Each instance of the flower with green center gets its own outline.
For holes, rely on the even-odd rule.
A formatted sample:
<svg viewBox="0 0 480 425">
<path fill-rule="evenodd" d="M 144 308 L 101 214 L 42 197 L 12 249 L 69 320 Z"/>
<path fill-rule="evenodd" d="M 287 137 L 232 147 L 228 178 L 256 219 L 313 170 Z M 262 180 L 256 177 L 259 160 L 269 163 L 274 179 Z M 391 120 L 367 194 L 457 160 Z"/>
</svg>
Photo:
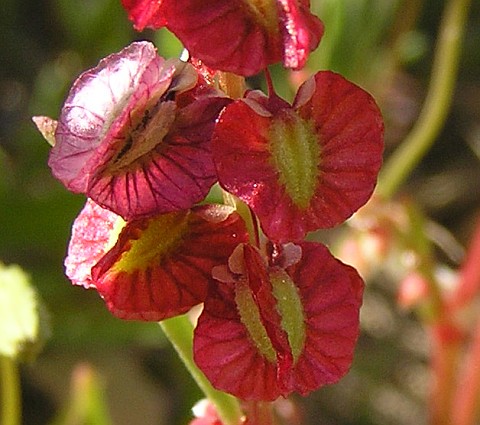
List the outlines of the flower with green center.
<svg viewBox="0 0 480 425">
<path fill-rule="evenodd" d="M 349 369 L 359 331 L 359 316 L 363 287 L 363 281 L 353 268 L 342 263 L 331 255 L 325 246 L 317 243 L 303 242 L 296 247 L 300 249 L 300 257 L 289 260 L 283 269 L 271 257 L 268 263 L 257 249 L 249 245 L 241 245 L 236 248 L 229 260 L 229 265 L 216 267 L 213 273 L 219 284 L 211 287 L 194 333 L 194 357 L 196 362 L 215 387 L 246 400 L 273 400 L 280 396 L 286 396 L 295 391 L 305 395 L 323 385 L 337 382 Z M 283 246 L 277 246 L 275 250 L 284 250 Z"/>
<path fill-rule="evenodd" d="M 212 151 L 219 181 L 222 187 L 247 203 L 259 219 L 263 230 L 270 240 L 277 242 L 301 241 L 307 232 L 334 226 L 344 221 L 366 202 L 372 194 L 382 160 L 383 144 L 383 123 L 381 114 L 370 94 L 333 72 L 319 72 L 301 86 L 292 106 L 275 95 L 268 97 L 259 92 L 250 92 L 245 99 L 237 100 L 226 107 L 221 114 L 213 134 Z"/>
<path fill-rule="evenodd" d="M 224 264 L 237 245 L 248 239 L 244 223 L 231 207 L 216 205 L 201 206 L 188 210 L 159 215 L 144 219 L 126 222 L 113 213 L 89 200 L 75 221 L 65 263 L 67 275 L 74 284 L 96 289 L 105 301 L 111 312 L 120 318 L 156 321 L 184 313 L 195 305 L 204 301 L 208 287 L 212 282 L 211 271 L 213 267 Z"/>
</svg>

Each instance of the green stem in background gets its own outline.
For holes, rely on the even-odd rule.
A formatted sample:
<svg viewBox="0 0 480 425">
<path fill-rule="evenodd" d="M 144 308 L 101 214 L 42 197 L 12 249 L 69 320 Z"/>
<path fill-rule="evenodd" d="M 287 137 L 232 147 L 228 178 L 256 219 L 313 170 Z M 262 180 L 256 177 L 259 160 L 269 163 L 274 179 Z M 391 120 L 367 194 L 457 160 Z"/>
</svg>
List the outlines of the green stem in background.
<svg viewBox="0 0 480 425">
<path fill-rule="evenodd" d="M 386 199 L 390 199 L 405 180 L 413 169 L 421 160 L 433 143 L 444 125 L 453 97 L 454 87 L 458 69 L 460 54 L 460 48 L 463 38 L 470 0 L 450 0 L 447 5 L 443 17 L 437 46 L 432 69 L 431 79 L 426 99 L 419 117 L 414 127 L 402 144 L 392 155 L 384 167 L 379 179 L 377 194 Z"/>
<path fill-rule="evenodd" d="M 1 381 L 0 386 L 1 390 L 0 401 L 0 423 L 3 425 L 20 425 L 21 421 L 21 407 L 20 384 L 18 366 L 15 360 L 9 357 L 3 356 L 0 355 L 0 373 Z"/>
<path fill-rule="evenodd" d="M 429 296 L 429 300 L 419 308 L 418 312 L 424 323 L 431 323 L 440 320 L 444 310 L 444 304 L 442 294 L 437 279 L 434 274 L 434 270 L 433 249 L 432 244 L 425 231 L 426 228 L 425 217 L 420 209 L 413 203 L 407 203 L 406 206 L 410 228 L 406 237 L 409 249 L 418 256 L 416 268 L 426 280 L 428 284 Z"/>
<path fill-rule="evenodd" d="M 397 74 L 399 67 L 405 60 L 405 53 L 402 52 L 401 46 L 408 35 L 414 33 L 416 23 L 421 12 L 422 0 L 401 0 L 397 2 L 395 16 L 394 20 L 391 25 L 391 29 L 387 44 L 383 57 L 375 67 L 376 69 L 369 76 L 368 86 L 372 87 L 376 99 L 379 104 L 384 103 L 386 98 L 390 95 L 391 88 Z M 380 70 L 383 78 L 378 78 Z"/>
<path fill-rule="evenodd" d="M 197 367 L 193 359 L 193 327 L 186 314 L 159 322 L 165 334 L 170 341 L 193 378 L 197 384 L 209 400 L 214 404 L 222 422 L 225 425 L 240 425 L 242 418 L 242 413 L 239 403 L 237 399 L 227 394 L 214 389 L 208 380 L 204 375 Z"/>
</svg>

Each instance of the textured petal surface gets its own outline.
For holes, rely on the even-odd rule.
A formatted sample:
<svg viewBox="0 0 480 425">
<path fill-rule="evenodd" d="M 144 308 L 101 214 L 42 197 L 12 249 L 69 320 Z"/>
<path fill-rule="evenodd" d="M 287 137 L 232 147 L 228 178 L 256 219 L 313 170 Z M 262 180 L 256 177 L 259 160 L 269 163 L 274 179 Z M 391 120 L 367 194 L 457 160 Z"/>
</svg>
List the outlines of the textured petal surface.
<svg viewBox="0 0 480 425">
<path fill-rule="evenodd" d="M 134 108 L 140 108 L 146 104 L 149 96 L 154 92 L 160 96 L 168 87 L 175 69 L 171 66 L 162 72 L 163 59 L 157 56 L 154 46 L 146 41 L 132 44 L 121 51 L 102 60 L 97 67 L 85 72 L 76 80 L 63 106 L 55 135 L 56 143 L 50 152 L 49 164 L 54 175 L 72 191 L 84 193 L 87 189 L 89 178 L 99 165 L 99 159 L 112 149 L 113 134 L 105 141 L 107 134 L 119 131 L 129 119 Z"/>
<path fill-rule="evenodd" d="M 285 67 L 295 69 L 301 69 L 305 64 L 308 58 L 309 53 L 317 48 L 324 31 L 322 22 L 315 16 L 310 13 L 310 0 L 278 0 L 279 15 L 281 23 L 281 29 L 283 36 L 283 63 Z"/>
<path fill-rule="evenodd" d="M 154 46 L 147 42 L 138 42 L 105 59 L 95 68 L 83 74 L 75 83 L 62 110 L 55 136 L 57 143 L 51 152 L 49 163 L 54 173 L 71 191 L 85 193 L 98 204 L 113 211 L 128 220 L 189 208 L 204 198 L 216 180 L 215 172 L 210 153 L 210 139 L 216 117 L 229 100 L 212 94 L 213 89 L 202 89 L 197 74 L 192 65 L 175 60 L 165 61 L 157 55 Z"/>
<path fill-rule="evenodd" d="M 300 261 L 286 270 L 297 287 L 303 305 L 306 337 L 302 353 L 294 364 L 290 364 L 290 368 L 282 371 L 281 358 L 274 362 L 268 361 L 258 350 L 240 316 L 235 300 L 235 283 L 219 283 L 217 289 L 209 293 L 195 331 L 194 342 L 194 359 L 215 387 L 245 400 L 273 400 L 281 395 L 286 396 L 294 390 L 304 395 L 324 385 L 338 381 L 349 370 L 359 330 L 359 312 L 363 282 L 355 270 L 335 259 L 322 244 L 305 242 L 300 244 L 303 253 Z"/>
<path fill-rule="evenodd" d="M 211 288 L 205 301 L 203 311 L 198 320 L 194 333 L 194 359 L 198 366 L 205 374 L 215 388 L 227 392 L 244 399 L 263 400 L 272 400 L 278 397 L 279 391 L 276 379 L 276 365 L 267 361 L 258 351 L 241 320 L 235 301 L 235 283 L 219 283 L 216 287 Z"/>
<path fill-rule="evenodd" d="M 317 17 L 311 14 L 309 0 L 273 0 L 269 2 L 258 2 L 253 0 L 162 0 L 121 0 L 137 30 L 141 31 L 146 27 L 157 29 L 165 25 L 178 37 L 193 56 L 201 60 L 211 68 L 247 76 L 257 74 L 271 64 L 282 61 L 286 68 L 299 69 L 303 67 L 310 52 L 316 49 L 323 34 L 323 25 Z"/>
<path fill-rule="evenodd" d="M 162 5 L 165 0 L 122 0 L 123 7 L 127 10 L 129 19 L 134 22 L 134 28 L 139 31 L 142 31 L 146 27 L 154 29 L 158 29 L 165 25 L 165 21 L 163 15 Z"/>
<path fill-rule="evenodd" d="M 382 159 L 383 145 L 383 126 L 381 114 L 372 98 L 363 90 L 334 73 L 321 71 L 300 88 L 291 113 L 311 128 L 320 153 L 315 173 L 317 177 L 309 200 L 305 206 L 297 204 L 289 194 L 274 161 L 270 143 L 272 122 L 280 119 L 281 110 L 268 111 L 265 104 L 261 105 L 252 100 L 237 101 L 227 107 L 221 116 L 214 133 L 212 149 L 219 181 L 224 188 L 246 202 L 258 216 L 264 231 L 270 239 L 277 242 L 300 241 L 308 231 L 335 226 L 345 220 L 367 201 L 373 191 Z M 250 122 L 246 127 L 243 122 Z"/>
<path fill-rule="evenodd" d="M 302 257 L 301 261 L 287 270 L 292 279 L 298 286 L 303 303 L 307 329 L 305 349 L 292 371 L 292 390 L 304 395 L 323 385 L 335 383 L 348 372 L 353 360 L 354 350 L 359 333 L 359 311 L 362 301 L 364 283 L 354 268 L 344 264 L 330 254 L 326 247 L 318 243 L 304 242 L 299 244 L 302 248 Z"/>
<path fill-rule="evenodd" d="M 92 176 L 89 187 L 89 195 L 101 204 L 114 210 L 128 220 L 158 214 L 187 209 L 204 199 L 216 179 L 216 175 L 210 151 L 210 140 L 216 118 L 221 109 L 230 101 L 226 98 L 202 97 L 184 108 L 176 109 L 174 120 L 163 140 L 133 163 L 119 169 L 114 162 L 110 161 L 103 170 Z"/>
<path fill-rule="evenodd" d="M 83 286 L 87 288 L 91 287 L 95 287 L 91 277 L 91 270 L 112 246 L 115 242 L 118 235 L 118 231 L 122 228 L 124 223 L 121 217 L 112 212 L 101 207 L 90 199 L 88 199 L 84 207 L 74 222 L 72 229 L 72 233 L 68 248 L 68 252 L 65 261 L 66 274 L 73 284 Z"/>
<path fill-rule="evenodd" d="M 247 236 L 244 224 L 240 217 L 229 207 L 217 205 L 210 205 L 196 208 L 190 211 L 178 212 L 130 222 L 121 233 L 117 243 L 92 270 L 92 276 L 98 291 L 102 296 L 111 312 L 120 318 L 157 321 L 183 313 L 204 300 L 211 277 L 212 267 L 225 263 L 236 245 L 245 241 Z"/>
<path fill-rule="evenodd" d="M 227 71 L 246 76 L 257 74 L 271 64 L 283 61 L 284 67 L 298 69 L 304 66 L 310 52 L 316 49 L 323 34 L 323 25 L 317 17 L 311 14 L 309 0 L 272 0 L 268 2 L 260 2 L 253 0 L 122 0 L 123 5 L 137 30 L 141 31 L 146 27 L 157 29 L 165 25 L 178 37 L 193 56 L 201 60 L 209 67 L 223 71 Z"/>
<path fill-rule="evenodd" d="M 178 0 L 169 2 L 166 8 L 168 27 L 182 42 L 193 56 L 201 60 L 209 67 L 242 75 L 252 75 L 258 73 L 269 64 L 280 61 L 282 53 L 281 36 L 277 28 L 273 27 L 274 33 L 270 34 L 258 17 L 249 8 L 244 0 L 215 0 L 207 2 L 203 0 Z"/>
</svg>

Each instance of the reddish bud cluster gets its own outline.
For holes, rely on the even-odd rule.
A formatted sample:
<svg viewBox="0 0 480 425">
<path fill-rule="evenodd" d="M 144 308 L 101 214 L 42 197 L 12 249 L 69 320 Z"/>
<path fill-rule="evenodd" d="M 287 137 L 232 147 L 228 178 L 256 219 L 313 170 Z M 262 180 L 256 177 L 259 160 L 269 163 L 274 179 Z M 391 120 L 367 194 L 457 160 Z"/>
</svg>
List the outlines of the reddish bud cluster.
<svg viewBox="0 0 480 425">
<path fill-rule="evenodd" d="M 302 241 L 308 232 L 342 223 L 370 198 L 381 162 L 383 123 L 376 104 L 366 92 L 333 72 L 319 72 L 301 86 L 292 105 L 276 96 L 253 91 L 234 101 L 212 85 L 192 64 L 160 58 L 150 42 L 137 42 L 106 58 L 78 78 L 68 95 L 56 127 L 46 120 L 55 131 L 49 163 L 55 176 L 71 191 L 87 194 L 87 204 L 75 221 L 65 265 L 72 283 L 97 290 L 113 314 L 123 319 L 160 320 L 184 313 L 196 304 L 205 303 L 195 331 L 194 358 L 214 386 L 247 400 L 272 400 L 295 391 L 304 395 L 324 384 L 336 382 L 350 367 L 359 326 L 358 317 L 364 284 L 356 271 L 333 257 L 324 245 Z M 273 0 L 264 3 L 251 0 L 139 0 L 122 1 L 137 29 L 167 27 L 181 39 L 192 55 L 211 69 L 251 75 L 280 60 L 288 67 L 300 69 L 322 36 L 323 26 L 309 11 L 309 0 Z M 249 236 L 245 222 L 232 207 L 221 205 L 199 205 L 215 182 L 249 206 L 264 233 Z M 228 27 L 229 37 L 222 36 Z"/>
</svg>

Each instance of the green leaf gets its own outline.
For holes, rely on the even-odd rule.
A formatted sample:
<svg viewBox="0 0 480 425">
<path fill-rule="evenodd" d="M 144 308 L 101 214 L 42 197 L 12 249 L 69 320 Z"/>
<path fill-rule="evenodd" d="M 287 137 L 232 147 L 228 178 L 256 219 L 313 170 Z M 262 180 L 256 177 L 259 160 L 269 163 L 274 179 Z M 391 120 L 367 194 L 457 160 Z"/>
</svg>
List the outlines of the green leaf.
<svg viewBox="0 0 480 425">
<path fill-rule="evenodd" d="M 47 315 L 35 291 L 30 282 L 29 276 L 17 265 L 6 266 L 0 262 L 0 355 L 18 360 L 30 360 L 38 353 L 49 331 Z"/>
</svg>

